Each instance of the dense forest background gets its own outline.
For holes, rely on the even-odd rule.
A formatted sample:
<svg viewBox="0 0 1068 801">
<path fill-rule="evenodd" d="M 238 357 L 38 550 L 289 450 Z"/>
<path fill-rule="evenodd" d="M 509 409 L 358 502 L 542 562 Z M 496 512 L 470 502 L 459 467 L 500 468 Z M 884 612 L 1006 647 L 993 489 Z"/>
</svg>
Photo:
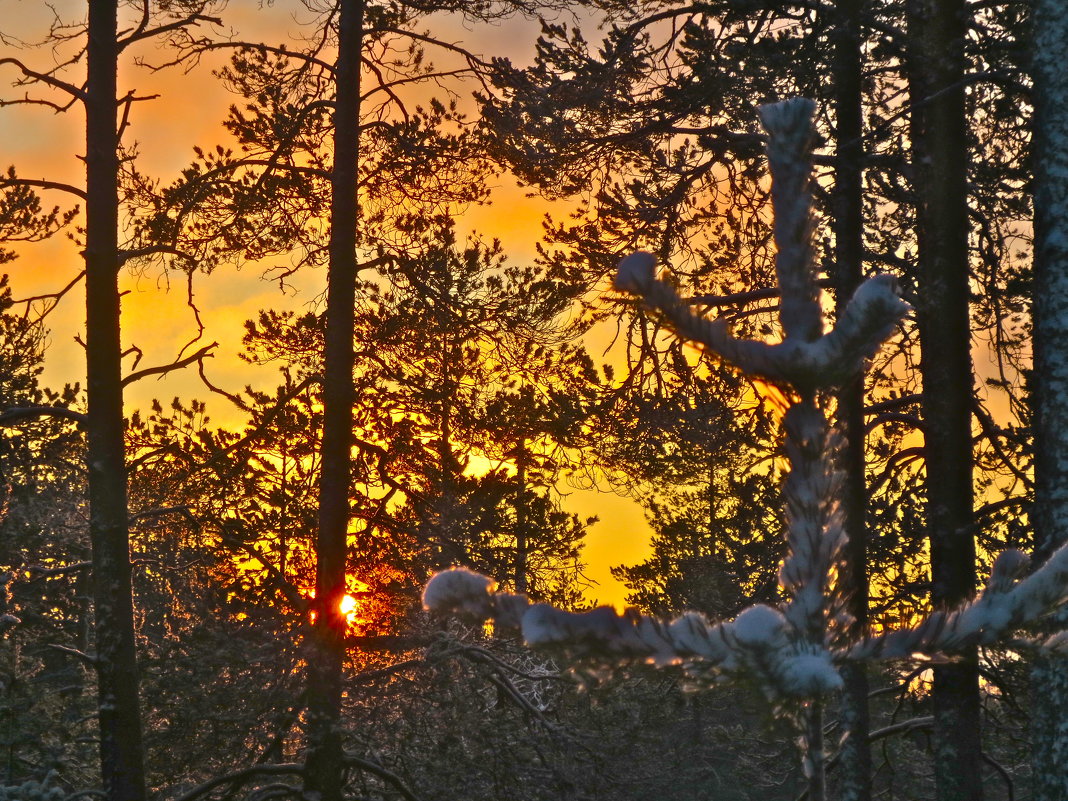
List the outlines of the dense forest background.
<svg viewBox="0 0 1068 801">
<path fill-rule="evenodd" d="M 46 271 L 58 289 L 28 297 L 13 280 L 0 283 L 0 764 L 3 798 L 212 799 L 795 799 L 813 790 L 797 752 L 797 710 L 768 702 L 758 681 L 696 686 L 680 667 L 632 663 L 594 672 L 485 628 L 427 615 L 420 593 L 434 571 L 461 565 L 493 577 L 503 588 L 577 611 L 589 605 L 582 541 L 592 521 L 567 510 L 565 495 L 575 485 L 625 495 L 642 506 L 653 535 L 647 560 L 612 567 L 634 607 L 667 618 L 689 609 L 723 620 L 756 603 L 779 603 L 786 528 L 781 506 L 783 387 L 751 378 L 674 336 L 660 315 L 610 285 L 621 256 L 647 250 L 688 306 L 758 340 L 780 338 L 770 184 L 757 106 L 800 95 L 816 101 L 815 228 L 821 306 L 833 319 L 866 275 L 892 273 L 912 310 L 865 373 L 820 400 L 845 438 L 837 502 L 849 541 L 837 567 L 854 633 L 880 632 L 969 600 L 986 581 L 997 552 L 1019 547 L 1038 565 L 1065 540 L 1064 329 L 1068 123 L 1060 115 L 1068 37 L 1057 3 L 939 0 L 539 2 L 535 0 L 293 3 L 287 31 L 265 36 L 253 3 L 142 0 L 57 5 L 40 31 L 22 31 L 14 2 L 0 27 L 3 114 L 32 112 L 84 130 L 84 175 L 14 164 L 0 180 L 0 259 Z M 831 798 L 1065 799 L 1068 675 L 1062 657 L 1033 643 L 1058 626 L 1043 619 L 1007 645 L 968 642 L 947 660 L 842 665 L 843 690 L 824 704 Z M 233 96 L 207 141 L 176 145 L 178 171 L 154 175 L 139 154 L 155 133 L 136 124 L 142 111 L 163 103 L 174 116 L 203 114 L 192 93 L 208 82 Z M 186 302 L 193 338 L 170 346 L 171 362 L 152 362 L 129 336 L 128 278 L 166 283 Z M 279 282 L 278 303 L 250 314 L 238 352 L 203 323 L 198 304 L 238 266 Z M 85 291 L 85 384 L 44 385 L 50 321 Z M 517 181 L 549 209 L 534 257 L 509 259 L 491 225 L 510 216 L 497 188 Z M 181 371 L 200 377 L 201 391 L 138 409 L 122 401 L 132 384 Z M 219 381 L 214 365 L 238 357 L 261 378 L 246 388 Z M 326 291 L 298 309 L 282 289 L 301 280 Z M 497 197 L 484 232 L 466 230 L 472 211 Z M 66 237 L 69 271 L 40 256 Z M 533 32 L 521 57 L 498 31 Z"/>
</svg>

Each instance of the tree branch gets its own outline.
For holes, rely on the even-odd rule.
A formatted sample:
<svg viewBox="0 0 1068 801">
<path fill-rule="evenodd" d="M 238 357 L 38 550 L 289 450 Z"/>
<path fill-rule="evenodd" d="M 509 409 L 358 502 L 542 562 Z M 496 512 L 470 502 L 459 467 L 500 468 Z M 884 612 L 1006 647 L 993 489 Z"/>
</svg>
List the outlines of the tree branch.
<svg viewBox="0 0 1068 801">
<path fill-rule="evenodd" d="M 183 18 L 151 28 L 147 28 L 146 17 L 142 15 L 142 20 L 137 29 L 125 38 L 119 38 L 118 43 L 118 51 L 121 52 L 131 45 L 139 41 L 192 26 L 196 26 L 203 22 L 207 22 L 217 26 L 222 26 L 223 22 L 221 18 L 197 13 L 193 13 Z"/>
<path fill-rule="evenodd" d="M 13 57 L 0 58 L 0 65 L 11 64 L 20 70 L 25 77 L 48 85 L 65 92 L 75 98 L 84 102 L 88 96 L 84 90 L 59 79 L 52 75 L 35 71 L 26 66 L 21 60 Z"/>
<path fill-rule="evenodd" d="M 87 199 L 87 194 L 83 189 L 66 183 L 42 179 L 34 179 L 5 177 L 0 179 L 0 188 L 19 186 L 23 186 L 62 191 L 74 195 L 83 201 Z"/>
<path fill-rule="evenodd" d="M 347 765 L 359 768 L 378 777 L 391 785 L 408 801 L 420 801 L 400 777 L 380 765 L 358 756 L 346 753 L 343 758 Z"/>
<path fill-rule="evenodd" d="M 44 417 L 49 417 L 73 421 L 83 428 L 87 425 L 88 419 L 86 415 L 64 407 L 48 406 L 30 406 L 28 407 L 15 407 L 9 408 L 0 413 L 0 426 L 8 427 L 22 423 L 32 421 Z"/>
<path fill-rule="evenodd" d="M 85 664 L 95 669 L 98 663 L 97 658 L 80 650 L 70 647 L 52 643 L 44 644 L 45 648 L 61 652 L 74 657 L 81 661 Z"/>
<path fill-rule="evenodd" d="M 256 765 L 212 779 L 197 786 L 177 797 L 174 801 L 193 801 L 221 786 L 230 783 L 240 783 L 259 775 L 269 776 L 278 775 L 302 775 L 304 771 L 304 765 L 295 763 L 285 763 L 281 764 Z"/>
<path fill-rule="evenodd" d="M 154 508 L 140 511 L 130 516 L 128 519 L 131 526 L 135 525 L 144 520 L 161 517 L 172 514 L 176 514 L 188 520 L 194 528 L 199 531 L 201 527 L 200 523 L 193 514 L 191 508 L 187 505 L 178 505 L 180 506 Z"/>
<path fill-rule="evenodd" d="M 121 383 L 124 387 L 136 381 L 152 375 L 162 375 L 187 366 L 196 362 L 199 362 L 214 355 L 210 352 L 218 346 L 218 342 L 213 342 L 190 355 L 171 364 L 153 367 L 134 372 L 123 378 Z"/>
</svg>

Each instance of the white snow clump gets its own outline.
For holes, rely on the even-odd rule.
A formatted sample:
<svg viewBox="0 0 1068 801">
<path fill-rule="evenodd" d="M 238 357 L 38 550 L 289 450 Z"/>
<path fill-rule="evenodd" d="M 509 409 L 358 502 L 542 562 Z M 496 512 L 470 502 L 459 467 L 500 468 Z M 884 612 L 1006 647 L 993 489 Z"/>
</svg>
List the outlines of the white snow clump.
<svg viewBox="0 0 1068 801">
<path fill-rule="evenodd" d="M 841 677 L 834 666 L 829 652 L 824 651 L 817 653 L 804 653 L 787 658 L 780 663 L 779 672 L 783 688 L 786 692 L 799 697 L 814 697 L 839 690 L 844 685 Z"/>
<path fill-rule="evenodd" d="M 731 626 L 731 630 L 737 642 L 744 647 L 754 650 L 776 650 L 785 644 L 787 621 L 780 611 L 764 604 L 756 604 L 746 609 L 738 615 Z"/>
<path fill-rule="evenodd" d="M 640 293 L 642 289 L 648 286 L 654 281 L 655 275 L 656 257 L 652 254 L 647 252 L 639 251 L 625 257 L 619 262 L 614 282 L 614 289 L 635 293 Z"/>
<path fill-rule="evenodd" d="M 422 598 L 424 608 L 432 612 L 441 613 L 452 612 L 466 617 L 485 620 L 493 616 L 493 599 L 490 593 L 496 588 L 496 582 L 487 577 L 464 568 L 451 568 L 434 575 L 426 585 Z"/>
</svg>

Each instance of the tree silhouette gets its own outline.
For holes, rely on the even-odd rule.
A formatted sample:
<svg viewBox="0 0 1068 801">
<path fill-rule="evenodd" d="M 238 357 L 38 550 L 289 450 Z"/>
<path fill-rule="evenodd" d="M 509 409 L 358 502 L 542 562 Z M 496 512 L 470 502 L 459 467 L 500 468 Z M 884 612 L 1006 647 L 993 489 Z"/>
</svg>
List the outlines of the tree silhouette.
<svg viewBox="0 0 1068 801">
<path fill-rule="evenodd" d="M 84 202 L 83 248 L 86 309 L 87 410 L 83 420 L 86 435 L 96 652 L 91 657 L 98 679 L 101 772 L 105 791 L 111 801 L 141 801 L 146 794 L 130 571 L 129 534 L 122 393 L 124 385 L 139 375 L 162 373 L 177 366 L 153 368 L 123 377 L 118 278 L 121 267 L 144 253 L 133 253 L 120 247 L 120 169 L 123 157 L 122 137 L 128 125 L 131 106 L 141 98 L 132 92 L 120 97 L 116 88 L 120 54 L 140 41 L 177 36 L 187 27 L 217 20 L 207 15 L 211 2 L 181 3 L 157 17 L 147 3 L 131 27 L 118 32 L 118 2 L 91 3 L 86 24 L 66 29 L 58 19 L 49 34 L 54 41 L 83 37 L 84 47 L 70 60 L 41 72 L 10 56 L 0 60 L 18 71 L 21 84 L 59 93 L 63 101 L 26 97 L 20 102 L 39 103 L 61 112 L 77 104 L 85 110 L 85 150 L 86 180 L 83 188 L 48 180 L 24 180 L 11 171 L 0 183 L 5 190 L 8 211 L 21 202 L 23 216 L 8 217 L 5 232 L 9 238 L 36 238 L 56 227 L 56 212 L 38 214 L 24 192 L 34 187 L 65 192 Z M 82 85 L 69 82 L 64 73 L 84 57 L 86 78 Z M 36 415 L 70 416 L 69 410 L 40 408 Z M 197 352 L 201 359 L 210 348 Z M 30 227 L 12 227 L 22 222 Z"/>
</svg>

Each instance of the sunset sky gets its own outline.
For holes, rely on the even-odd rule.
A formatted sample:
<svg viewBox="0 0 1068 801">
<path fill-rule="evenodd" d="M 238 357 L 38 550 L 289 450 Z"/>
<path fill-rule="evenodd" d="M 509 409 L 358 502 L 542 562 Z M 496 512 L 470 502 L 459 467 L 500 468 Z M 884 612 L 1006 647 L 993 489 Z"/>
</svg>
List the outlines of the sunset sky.
<svg viewBox="0 0 1068 801">
<path fill-rule="evenodd" d="M 120 94 L 129 89 L 161 98 L 136 105 L 125 144 L 138 143 L 140 170 L 167 183 L 192 158 L 192 146 L 212 147 L 226 138 L 219 124 L 234 99 L 209 72 L 226 57 L 221 55 L 186 74 L 174 69 L 155 74 L 132 66 L 119 74 Z M 237 391 L 247 383 L 264 390 L 276 384 L 274 370 L 245 364 L 236 358 L 245 321 L 262 308 L 306 309 L 314 305 L 325 287 L 325 272 L 303 272 L 287 279 L 284 289 L 269 276 L 270 264 L 249 264 L 240 269 L 225 264 L 210 275 L 194 276 L 194 296 L 206 329 L 200 344 L 218 341 L 217 356 L 206 364 L 208 373 L 215 384 Z M 16 164 L 20 175 L 82 184 L 85 176 L 77 156 L 84 148 L 80 107 L 60 116 L 41 106 L 12 106 L 0 109 L 0 138 L 4 143 L 3 165 Z M 123 326 L 125 346 L 136 345 L 144 354 L 138 368 L 169 363 L 196 334 L 196 325 L 185 303 L 185 276 L 152 272 L 124 275 Z M 607 492 L 569 490 L 565 508 L 584 516 L 597 515 L 601 520 L 590 529 L 585 551 L 589 577 L 598 583 L 588 594 L 592 599 L 620 604 L 624 590 L 607 572 L 610 565 L 639 562 L 647 553 L 649 530 L 638 504 Z M 459 220 L 458 230 L 500 239 L 511 261 L 521 262 L 533 256 L 548 203 L 532 197 L 504 176 L 494 188 L 492 205 L 472 208 Z M 21 249 L 22 257 L 6 267 L 16 300 L 59 290 L 79 272 L 82 263 L 76 250 L 62 235 Z M 84 298 L 79 285 L 46 319 L 51 333 L 44 380 L 49 387 L 84 380 L 84 357 L 74 337 L 83 330 Z M 532 51 L 538 24 L 518 19 L 491 25 L 464 25 L 445 18 L 428 21 L 436 34 L 486 55 L 506 55 L 520 63 Z M 279 2 L 263 7 L 250 0 L 232 0 L 221 16 L 237 38 L 272 43 L 291 41 L 300 21 L 310 18 L 297 2 Z M 237 423 L 225 401 L 210 396 L 193 369 L 136 383 L 127 389 L 127 409 L 143 408 L 154 398 L 206 398 L 210 414 L 217 423 Z M 50 17 L 45 5 L 34 0 L 0 0 L 0 18 L 5 19 L 5 33 L 13 33 L 11 21 L 19 20 L 18 36 L 28 43 L 44 39 Z M 21 58 L 37 69 L 47 69 L 53 57 L 48 47 L 25 49 Z M 68 20 L 77 21 L 85 11 L 82 1 L 62 0 L 55 7 Z M 43 202 L 68 207 L 71 199 L 59 193 L 45 193 Z M 2 67 L 0 75 L 6 86 L 15 78 L 15 69 Z M 590 343 L 595 361 L 602 361 L 599 343 Z M 154 51 L 132 54 L 152 61 Z"/>
</svg>

